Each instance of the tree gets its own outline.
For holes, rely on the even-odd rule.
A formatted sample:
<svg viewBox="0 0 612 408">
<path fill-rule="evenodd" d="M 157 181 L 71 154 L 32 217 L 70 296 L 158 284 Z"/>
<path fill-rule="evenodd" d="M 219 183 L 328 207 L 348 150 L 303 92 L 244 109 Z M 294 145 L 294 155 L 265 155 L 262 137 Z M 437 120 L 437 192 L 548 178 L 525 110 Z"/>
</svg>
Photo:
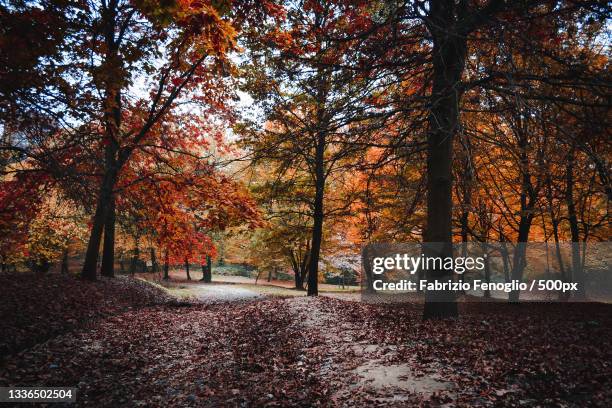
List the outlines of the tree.
<svg viewBox="0 0 612 408">
<path fill-rule="evenodd" d="M 333 41 L 334 34 L 342 35 L 345 26 L 353 13 L 364 13 L 364 3 L 358 2 L 350 5 L 328 2 L 309 1 L 302 4 L 286 3 L 286 19 L 283 25 L 276 24 L 264 27 L 249 44 L 251 51 L 251 61 L 245 68 L 246 88 L 262 106 L 267 124 L 263 130 L 243 131 L 243 143 L 248 148 L 253 164 L 265 160 L 276 164 L 278 179 L 285 178 L 288 185 L 297 184 L 297 191 L 305 193 L 298 198 L 307 203 L 312 221 L 308 267 L 308 295 L 318 295 L 318 279 L 325 218 L 340 209 L 336 207 L 326 208 L 329 183 L 334 174 L 347 169 L 351 157 L 359 154 L 369 134 L 364 125 L 370 118 L 364 114 L 372 103 L 370 96 L 375 85 L 375 78 L 365 75 L 356 75 L 354 70 L 342 68 L 342 63 L 350 64 L 359 52 L 353 47 L 358 41 Z M 349 208 L 345 202 L 340 208 Z"/>
</svg>

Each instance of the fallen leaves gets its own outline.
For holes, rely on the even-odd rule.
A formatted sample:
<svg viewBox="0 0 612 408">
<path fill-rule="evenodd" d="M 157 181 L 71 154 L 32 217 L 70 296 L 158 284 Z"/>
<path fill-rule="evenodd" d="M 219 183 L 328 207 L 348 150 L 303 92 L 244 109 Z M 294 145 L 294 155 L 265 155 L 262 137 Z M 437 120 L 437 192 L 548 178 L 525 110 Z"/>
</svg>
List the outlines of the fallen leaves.
<svg viewBox="0 0 612 408">
<path fill-rule="evenodd" d="M 27 273 L 0 274 L 0 312 L 2 316 L 0 320 L 0 356 L 6 354 L 15 352 L 39 343 L 59 334 L 64 333 L 98 318 L 107 317 L 134 308 L 174 301 L 161 290 L 139 280 L 121 277 L 113 279 L 102 278 L 96 282 L 83 281 L 71 275 L 50 274 L 42 276 Z"/>
<path fill-rule="evenodd" d="M 373 305 L 328 298 L 280 298 L 174 306 L 170 303 L 159 304 L 154 296 L 149 307 L 144 304 L 145 294 L 133 294 L 134 307 L 105 317 L 5 358 L 0 365 L 0 386 L 55 385 L 78 386 L 78 406 L 269 406 L 404 406 L 408 405 L 511 406 L 610 406 L 612 399 L 611 351 L 608 345 L 612 317 L 610 306 L 593 304 L 517 305 L 477 303 L 462 304 L 461 317 L 455 321 L 421 321 L 422 305 L 412 304 Z M 365 364 L 371 372 L 384 372 L 389 384 L 359 377 Z M 143 287 L 121 282 L 136 293 Z M 88 284 L 78 281 L 85 291 Z"/>
</svg>

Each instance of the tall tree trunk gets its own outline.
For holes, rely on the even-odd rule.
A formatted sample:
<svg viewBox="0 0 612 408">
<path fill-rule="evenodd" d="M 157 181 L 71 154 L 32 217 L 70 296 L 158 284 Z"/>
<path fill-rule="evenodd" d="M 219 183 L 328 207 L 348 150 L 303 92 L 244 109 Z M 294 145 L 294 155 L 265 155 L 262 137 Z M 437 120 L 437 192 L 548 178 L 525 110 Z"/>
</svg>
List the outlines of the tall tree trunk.
<svg viewBox="0 0 612 408">
<path fill-rule="evenodd" d="M 308 289 L 307 296 L 318 296 L 318 266 L 322 239 L 324 215 L 324 203 L 325 171 L 324 164 L 325 142 L 325 135 L 321 131 L 317 138 L 315 161 L 315 198 L 314 205 L 312 239 L 311 253 L 309 261 Z"/>
<path fill-rule="evenodd" d="M 513 262 L 511 274 L 511 279 L 513 280 L 522 281 L 523 277 L 523 273 L 526 266 L 527 245 L 533 218 L 533 208 L 529 209 L 525 208 L 521 212 L 522 214 L 529 213 L 526 215 L 522 215 L 519 223 L 518 238 L 513 257 Z M 510 302 L 519 302 L 520 291 L 516 290 L 509 293 L 509 298 Z"/>
<path fill-rule="evenodd" d="M 528 150 L 529 142 L 526 130 L 518 130 L 521 166 L 521 173 L 520 218 L 519 222 L 517 244 L 513 256 L 513 265 L 511 275 L 511 279 L 521 282 L 523 278 L 523 274 L 526 264 L 527 246 L 531 227 L 534 216 L 535 205 L 537 194 L 534 189 L 531 179 L 531 174 Z M 509 302 L 519 302 L 520 290 L 515 290 L 509 293 Z"/>
<path fill-rule="evenodd" d="M 106 180 L 109 176 L 105 176 L 99 196 L 95 213 L 92 222 L 92 226 L 85 256 L 81 277 L 88 280 L 96 280 L 96 273 L 101 240 L 103 231 L 108 203 L 110 198 L 111 184 L 110 180 Z"/>
<path fill-rule="evenodd" d="M 169 257 L 167 252 L 166 251 L 164 258 L 164 273 L 163 280 L 169 280 Z"/>
<path fill-rule="evenodd" d="M 464 67 L 467 49 L 466 36 L 457 31 L 457 23 L 455 15 L 455 1 L 451 0 L 430 2 L 429 28 L 433 41 L 433 52 L 432 56 L 433 78 L 428 122 L 429 126 L 427 145 L 427 220 L 424 241 L 436 245 L 425 245 L 425 256 L 446 258 L 453 256 L 452 243 L 452 175 L 453 141 L 459 125 L 459 104 L 462 92 L 460 82 Z M 452 291 L 429 291 L 425 292 L 425 303 L 423 319 L 457 317 L 456 294 Z M 426 271 L 427 280 L 444 282 L 452 279 L 452 271 L 434 268 Z"/>
<path fill-rule="evenodd" d="M 104 241 L 101 272 L 102 276 L 110 277 L 114 277 L 114 251 L 115 229 L 115 199 L 114 194 L 111 194 L 108 205 L 104 228 Z"/>
<path fill-rule="evenodd" d="M 190 273 L 190 265 L 188 259 L 185 259 L 184 263 L 186 272 L 187 280 L 191 280 Z"/>
<path fill-rule="evenodd" d="M 118 44 L 115 38 L 116 33 L 118 1 L 111 1 L 101 14 L 101 28 L 103 33 L 106 50 L 104 57 L 102 71 L 106 73 L 102 78 L 104 90 L 104 119 L 105 133 L 104 137 L 105 147 L 105 168 L 95 213 L 92 222 L 92 226 L 81 277 L 90 280 L 96 280 L 96 270 L 103 230 L 109 228 L 104 240 L 103 259 L 102 273 L 107 276 L 114 276 L 114 233 L 115 213 L 113 191 L 116 182 L 118 171 L 117 154 L 119 147 L 118 143 L 121 120 L 121 95 L 122 79 L 119 75 L 123 66 L 119 53 Z M 117 75 L 107 75 L 112 72 Z"/>
</svg>

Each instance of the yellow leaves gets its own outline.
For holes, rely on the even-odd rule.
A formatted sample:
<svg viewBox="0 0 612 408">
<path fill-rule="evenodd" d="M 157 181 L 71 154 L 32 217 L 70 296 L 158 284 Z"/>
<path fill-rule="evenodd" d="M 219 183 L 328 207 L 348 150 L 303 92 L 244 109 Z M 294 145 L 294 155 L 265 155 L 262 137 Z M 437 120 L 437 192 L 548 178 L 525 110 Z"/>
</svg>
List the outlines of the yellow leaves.
<svg viewBox="0 0 612 408">
<path fill-rule="evenodd" d="M 230 3 L 223 1 L 181 0 L 164 0 L 160 1 L 146 0 L 136 0 L 134 3 L 138 10 L 144 14 L 149 20 L 163 29 L 169 30 L 168 26 L 173 25 L 182 30 L 179 43 L 190 40 L 199 54 L 222 56 L 235 46 L 237 33 L 231 22 L 221 16 L 229 11 Z"/>
<path fill-rule="evenodd" d="M 54 261 L 59 257 L 68 244 L 69 230 L 69 226 L 60 220 L 48 217 L 48 213 L 43 215 L 34 220 L 30 226 L 28 240 L 26 244 L 26 249 L 30 257 L 39 261 Z"/>
</svg>

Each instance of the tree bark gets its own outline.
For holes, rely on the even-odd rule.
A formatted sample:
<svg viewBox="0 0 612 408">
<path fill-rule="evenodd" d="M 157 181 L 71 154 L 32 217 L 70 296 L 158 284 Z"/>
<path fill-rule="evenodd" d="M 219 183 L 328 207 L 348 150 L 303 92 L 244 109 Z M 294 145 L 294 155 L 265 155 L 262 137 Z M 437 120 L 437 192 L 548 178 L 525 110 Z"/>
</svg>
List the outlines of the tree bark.
<svg viewBox="0 0 612 408">
<path fill-rule="evenodd" d="M 425 245 L 425 256 L 446 258 L 453 256 L 452 245 L 452 175 L 453 141 L 459 125 L 459 104 L 462 92 L 460 82 L 464 67 L 467 50 L 467 37 L 458 30 L 454 0 L 431 1 L 429 30 L 433 40 L 433 52 L 432 56 L 433 76 L 430 110 L 428 121 L 429 127 L 427 146 L 427 217 L 424 241 L 436 245 Z M 458 313 L 455 292 L 443 291 L 425 291 L 425 304 L 423 319 L 456 317 Z M 452 280 L 452 271 L 434 268 L 426 271 L 427 281 L 445 281 Z"/>
<path fill-rule="evenodd" d="M 190 267 L 189 262 L 186 258 L 184 263 L 186 272 L 187 280 L 191 280 L 190 273 Z"/>
<path fill-rule="evenodd" d="M 523 278 L 523 273 L 526 266 L 526 255 L 527 247 L 530 231 L 534 216 L 535 205 L 537 197 L 537 193 L 534 188 L 531 179 L 530 163 L 528 153 L 529 140 L 525 130 L 519 129 L 519 141 L 521 168 L 522 178 L 521 176 L 520 215 L 517 243 L 513 256 L 513 265 L 511 275 L 511 279 L 521 282 Z M 520 291 L 516 290 L 509 293 L 509 302 L 519 302 Z"/>
<path fill-rule="evenodd" d="M 312 239 L 311 253 L 309 261 L 308 289 L 307 296 L 318 296 L 318 266 L 322 239 L 324 215 L 324 203 L 325 171 L 324 164 L 325 142 L 325 135 L 321 131 L 317 138 L 315 158 L 315 196 L 314 205 Z"/>
<path fill-rule="evenodd" d="M 167 251 L 164 257 L 164 273 L 163 280 L 169 280 L 169 257 Z"/>
<path fill-rule="evenodd" d="M 158 266 L 156 257 L 155 248 L 151 246 L 150 248 L 151 268 L 151 272 L 153 273 L 157 273 L 158 271 Z"/>
<path fill-rule="evenodd" d="M 114 251 L 115 229 L 115 199 L 113 194 L 111 194 L 108 205 L 104 228 L 104 241 L 101 272 L 102 276 L 110 277 L 114 277 Z"/>
<path fill-rule="evenodd" d="M 201 281 L 205 283 L 211 283 L 212 279 L 212 260 L 211 258 L 208 254 L 206 257 L 206 263 L 202 264 L 202 277 Z"/>
<path fill-rule="evenodd" d="M 292 269 L 294 273 L 294 281 L 296 290 L 304 290 L 304 278 L 306 270 L 307 265 L 305 262 L 307 259 L 308 255 L 304 255 L 302 260 L 300 258 L 300 254 L 301 250 L 297 250 L 299 251 L 297 255 L 295 253 L 291 248 L 289 251 L 289 259 L 291 263 Z"/>
<path fill-rule="evenodd" d="M 373 285 L 374 279 L 372 268 L 372 262 L 371 249 L 369 245 L 366 245 L 362 252 L 362 263 L 364 274 L 363 290 L 368 294 L 375 294 L 376 292 Z"/>
<path fill-rule="evenodd" d="M 106 176 L 101 188 L 95 213 L 92 222 L 92 228 L 90 234 L 83 267 L 81 274 L 81 278 L 89 280 L 96 280 L 96 272 L 101 241 L 104 225 L 107 207 L 110 194 L 110 180 L 107 180 L 109 176 Z"/>
<path fill-rule="evenodd" d="M 121 95 L 122 79 L 119 74 L 123 65 L 119 53 L 119 44 L 115 37 L 116 32 L 118 5 L 117 1 L 111 1 L 104 9 L 101 16 L 101 28 L 103 32 L 106 49 L 103 64 L 103 71 L 107 74 L 101 78 L 105 93 L 103 102 L 105 135 L 104 134 L 105 150 L 104 174 L 95 213 L 92 222 L 92 227 L 81 277 L 90 280 L 96 280 L 96 269 L 103 230 L 108 228 L 104 241 L 102 275 L 109 276 L 114 276 L 114 233 L 115 213 L 113 191 L 116 181 L 118 172 L 117 153 L 119 148 L 118 141 L 119 130 L 121 125 Z M 116 73 L 110 76 L 109 73 Z"/>
<path fill-rule="evenodd" d="M 298 290 L 304 290 L 304 285 L 303 278 L 302 274 L 298 271 L 294 278 L 295 285 L 295 289 Z"/>
</svg>

